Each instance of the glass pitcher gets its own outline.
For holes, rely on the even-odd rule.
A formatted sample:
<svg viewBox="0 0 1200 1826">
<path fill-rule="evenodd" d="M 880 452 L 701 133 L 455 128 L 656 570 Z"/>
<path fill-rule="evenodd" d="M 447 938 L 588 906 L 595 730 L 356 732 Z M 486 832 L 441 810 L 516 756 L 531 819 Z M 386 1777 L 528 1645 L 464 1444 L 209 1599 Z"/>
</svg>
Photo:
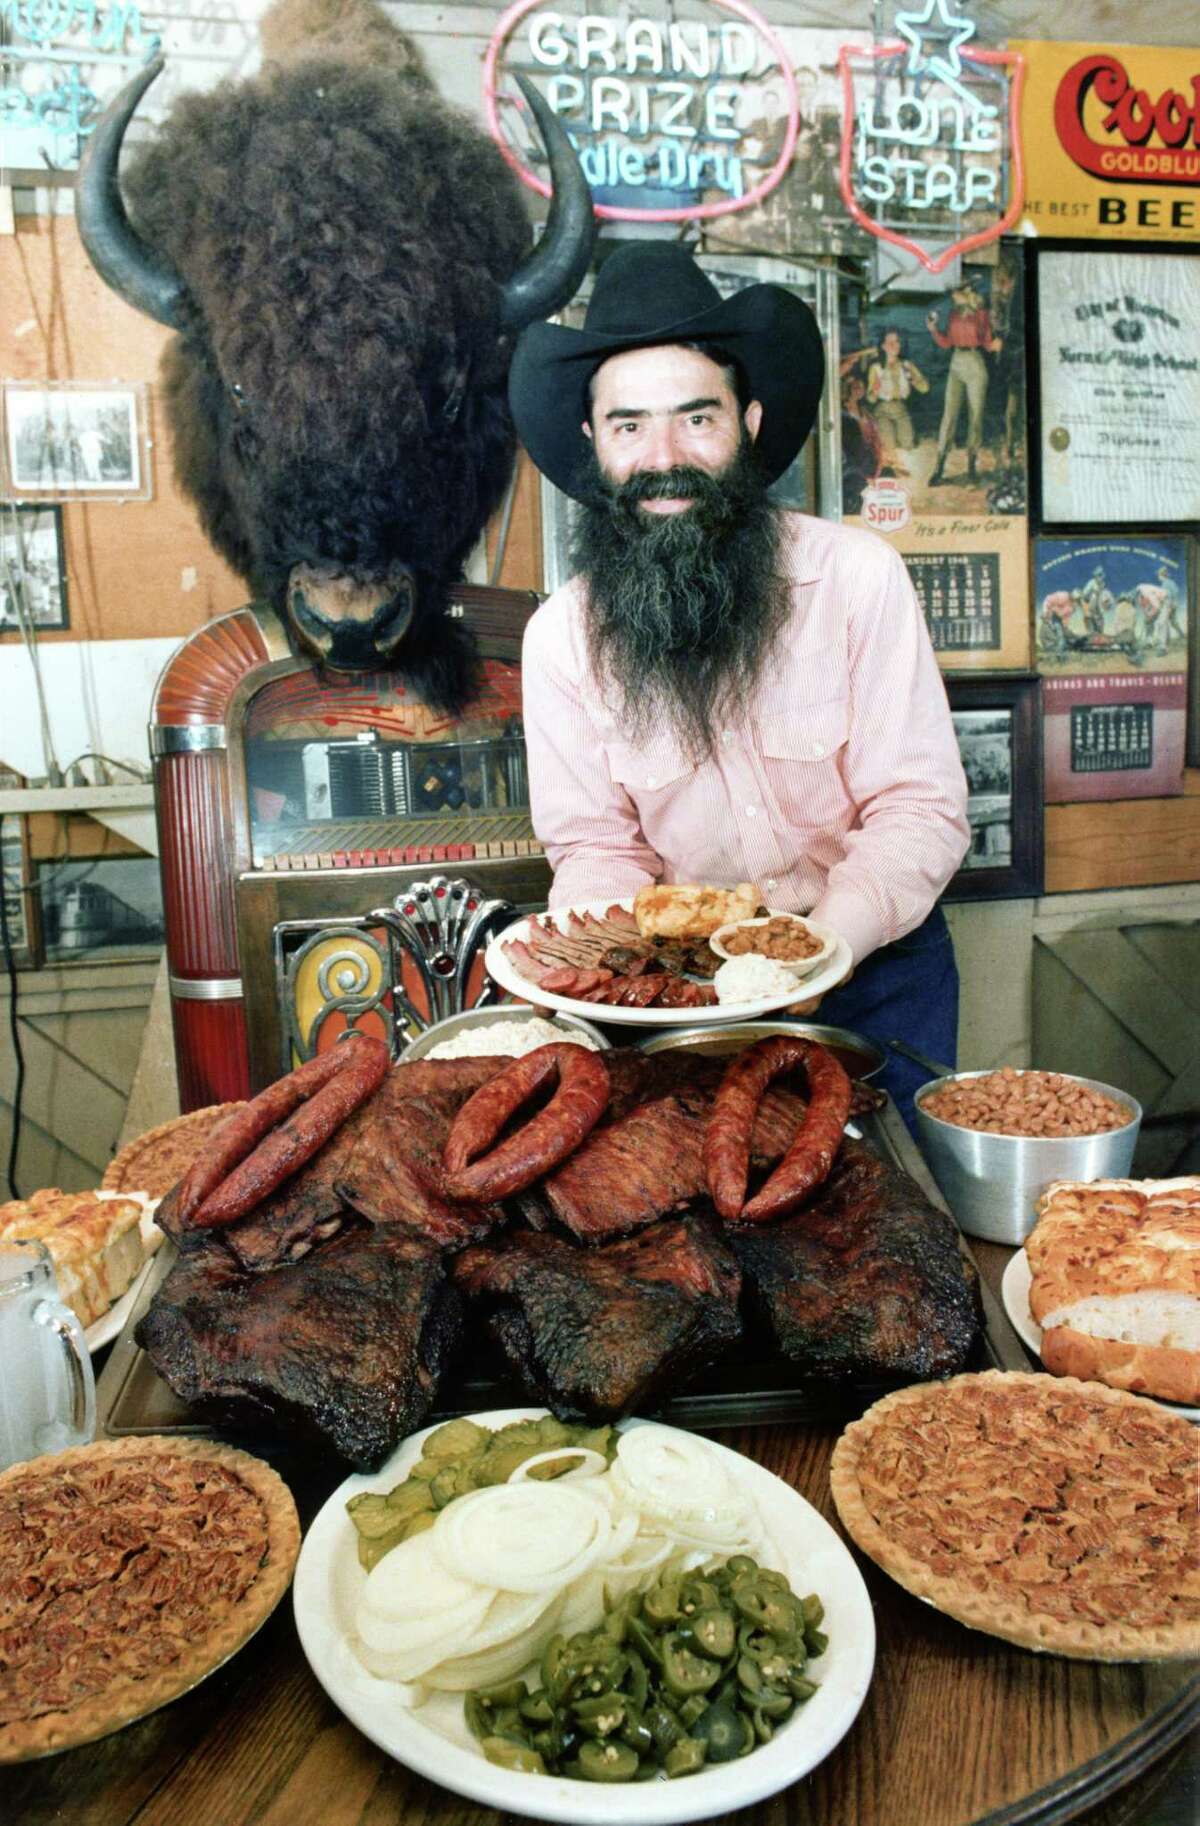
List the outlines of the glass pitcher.
<svg viewBox="0 0 1200 1826">
<path fill-rule="evenodd" d="M 52 1261 L 44 1245 L 36 1241 L 0 1242 L 0 1469 L 42 1454 L 92 1441 L 96 1414 L 94 1378 L 83 1329 L 77 1317 L 58 1297 Z"/>
</svg>

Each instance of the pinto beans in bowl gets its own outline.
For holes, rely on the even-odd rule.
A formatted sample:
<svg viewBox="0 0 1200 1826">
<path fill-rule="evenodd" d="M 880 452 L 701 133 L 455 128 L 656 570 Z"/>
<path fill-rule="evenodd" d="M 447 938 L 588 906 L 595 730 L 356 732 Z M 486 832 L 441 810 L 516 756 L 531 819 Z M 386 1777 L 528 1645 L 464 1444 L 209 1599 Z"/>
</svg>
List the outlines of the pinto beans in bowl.
<svg viewBox="0 0 1200 1826">
<path fill-rule="evenodd" d="M 1014 1136 L 1073 1136 L 1092 1135 L 1125 1126 L 1135 1114 L 1128 1103 L 1089 1087 L 1087 1082 L 1062 1073 L 1006 1067 L 994 1072 L 950 1081 L 922 1097 L 922 1107 L 929 1114 L 956 1126 Z"/>
<path fill-rule="evenodd" d="M 1034 1226 L 1038 1198 L 1053 1181 L 1124 1177 L 1129 1173 L 1142 1115 L 1138 1102 L 1118 1088 L 1075 1075 L 1007 1069 L 1001 1072 L 951 1074 L 924 1085 L 915 1096 L 918 1142 L 947 1204 L 966 1233 L 996 1243 L 1019 1244 Z"/>
</svg>

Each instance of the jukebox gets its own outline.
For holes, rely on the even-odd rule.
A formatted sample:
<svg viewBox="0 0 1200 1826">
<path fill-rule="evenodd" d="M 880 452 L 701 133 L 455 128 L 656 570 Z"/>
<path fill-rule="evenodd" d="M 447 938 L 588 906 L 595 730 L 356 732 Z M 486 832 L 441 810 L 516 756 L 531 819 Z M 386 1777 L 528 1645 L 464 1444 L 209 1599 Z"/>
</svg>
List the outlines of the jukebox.
<svg viewBox="0 0 1200 1826">
<path fill-rule="evenodd" d="M 168 662 L 156 687 L 151 724 L 170 992 L 182 1110 L 247 1097 L 354 1025 L 398 1043 L 428 1022 L 493 994 L 482 971 L 485 942 L 510 919 L 545 903 L 551 876 L 530 822 L 521 718 L 519 658 L 522 627 L 539 600 L 536 594 L 463 585 L 450 610 L 474 628 L 483 660 L 483 690 L 458 718 L 441 717 L 390 675 L 323 675 L 292 654 L 274 614 L 257 604 L 218 619 L 187 640 Z"/>
</svg>

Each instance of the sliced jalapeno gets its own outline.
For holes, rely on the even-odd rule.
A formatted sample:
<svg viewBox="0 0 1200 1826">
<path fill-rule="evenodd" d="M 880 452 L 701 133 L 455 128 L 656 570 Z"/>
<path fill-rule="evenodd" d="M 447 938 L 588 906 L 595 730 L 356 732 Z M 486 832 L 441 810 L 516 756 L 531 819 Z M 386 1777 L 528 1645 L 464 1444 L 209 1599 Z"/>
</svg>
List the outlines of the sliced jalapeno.
<svg viewBox="0 0 1200 1826">
<path fill-rule="evenodd" d="M 695 1738 L 687 1737 L 679 1740 L 667 1753 L 664 1759 L 664 1769 L 668 1777 L 674 1778 L 698 1772 L 704 1766 L 705 1756 L 705 1745 Z"/>
<path fill-rule="evenodd" d="M 578 1757 L 579 1772 L 584 1779 L 607 1782 L 627 1781 L 636 1773 L 638 1766 L 638 1755 L 632 1748 L 620 1742 L 608 1741 L 602 1742 L 589 1740 L 581 1744 Z"/>
<path fill-rule="evenodd" d="M 663 1639 L 662 1681 L 668 1693 L 683 1698 L 699 1693 L 706 1693 L 722 1677 L 719 1664 L 689 1648 L 678 1632 L 670 1632 Z"/>
<path fill-rule="evenodd" d="M 494 1736 L 484 1738 L 481 1743 L 482 1750 L 487 1760 L 501 1767 L 523 1773 L 545 1774 L 547 1770 L 542 1756 L 529 1745 L 521 1744 L 507 1738 Z"/>
</svg>

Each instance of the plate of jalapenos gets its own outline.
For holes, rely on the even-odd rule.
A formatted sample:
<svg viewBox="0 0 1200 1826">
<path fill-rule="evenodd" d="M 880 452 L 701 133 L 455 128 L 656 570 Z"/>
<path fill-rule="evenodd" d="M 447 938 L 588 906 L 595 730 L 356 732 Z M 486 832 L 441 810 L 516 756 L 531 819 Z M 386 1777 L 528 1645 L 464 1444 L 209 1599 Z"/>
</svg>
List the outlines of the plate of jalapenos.
<svg viewBox="0 0 1200 1826">
<path fill-rule="evenodd" d="M 402 1659 L 387 1677 L 364 1666 L 362 1595 L 394 1536 L 378 1537 L 389 1516 L 381 1500 L 405 1484 L 396 1539 L 411 1527 L 420 1540 L 404 1546 L 414 1567 L 429 1541 L 430 1509 L 474 1488 L 469 1471 L 444 1470 L 432 1499 L 418 1485 L 434 1461 L 422 1452 L 439 1429 L 428 1428 L 406 1440 L 375 1474 L 347 1478 L 318 1513 L 303 1543 L 295 1575 L 294 1606 L 300 1641 L 317 1679 L 343 1714 L 377 1746 L 431 1782 L 501 1812 L 586 1826 L 660 1826 L 727 1815 L 785 1789 L 817 1767 L 854 1724 L 873 1675 L 875 1639 L 871 1601 L 853 1558 L 830 1524 L 797 1492 L 750 1459 L 706 1440 L 717 1470 L 760 1520 L 765 1549 L 756 1556 L 693 1553 L 685 1565 L 647 1566 L 645 1577 L 584 1622 L 569 1606 L 557 1631 L 525 1667 L 473 1690 L 435 1690 L 410 1677 Z M 469 1424 L 494 1432 L 518 1423 L 553 1424 L 544 1409 L 521 1408 L 471 1416 Z M 449 1589 L 439 1623 L 440 1592 L 413 1597 L 413 1610 L 431 1615 L 430 1634 L 449 1629 L 452 1616 L 470 1616 Z M 406 1615 L 406 1592 L 419 1589 L 419 1573 L 396 1578 L 396 1610 L 410 1641 L 422 1640 L 422 1615 Z M 658 1440 L 696 1446 L 695 1437 L 651 1422 Z M 557 1486 L 523 1484 L 523 1503 Z M 619 1423 L 616 1438 L 647 1424 L 633 1418 Z"/>
</svg>

